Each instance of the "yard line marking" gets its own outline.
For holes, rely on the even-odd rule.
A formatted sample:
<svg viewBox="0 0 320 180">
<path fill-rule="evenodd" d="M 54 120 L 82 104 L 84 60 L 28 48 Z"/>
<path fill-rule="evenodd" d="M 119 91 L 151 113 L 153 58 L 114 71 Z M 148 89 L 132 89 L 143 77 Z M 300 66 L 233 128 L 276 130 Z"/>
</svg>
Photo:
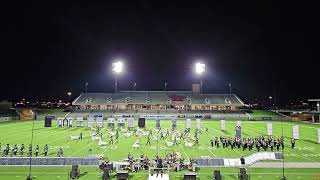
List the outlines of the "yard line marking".
<svg viewBox="0 0 320 180">
<path fill-rule="evenodd" d="M 79 152 L 87 147 L 93 143 L 93 141 L 89 143 L 85 146 L 84 146 L 73 153 L 72 152 L 71 156 Z M 68 143 L 67 142 L 67 144 L 68 144 Z"/>
<path fill-rule="evenodd" d="M 0 124 L 0 128 L 10 126 L 23 124 L 30 123 L 32 123 L 32 121 L 27 121 L 29 122 L 22 122 L 24 123 L 20 122 L 14 123 L 13 124 L 1 125 L 1 122 Z"/>
<path fill-rule="evenodd" d="M 180 143 L 179 146 L 182 150 L 185 155 L 188 159 L 189 161 L 190 158 L 185 151 L 182 145 Z"/>
<path fill-rule="evenodd" d="M 205 146 L 208 151 L 215 157 L 218 157 L 206 146 Z M 204 144 L 199 144 L 202 145 Z"/>
</svg>

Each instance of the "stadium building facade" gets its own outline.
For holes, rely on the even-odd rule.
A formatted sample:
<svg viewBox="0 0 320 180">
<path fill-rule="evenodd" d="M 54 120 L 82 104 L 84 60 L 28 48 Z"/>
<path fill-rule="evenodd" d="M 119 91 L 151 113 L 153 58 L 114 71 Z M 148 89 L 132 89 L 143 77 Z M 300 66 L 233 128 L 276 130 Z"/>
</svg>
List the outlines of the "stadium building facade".
<svg viewBox="0 0 320 180">
<path fill-rule="evenodd" d="M 137 111 L 141 110 L 150 111 L 154 110 L 161 111 L 161 110 L 166 111 L 174 110 L 187 111 L 238 111 L 240 107 L 244 106 L 243 102 L 237 95 L 233 94 L 205 94 L 195 93 L 191 91 L 122 91 L 115 93 L 83 93 L 72 102 L 72 104 L 83 110 L 137 110 Z"/>
</svg>

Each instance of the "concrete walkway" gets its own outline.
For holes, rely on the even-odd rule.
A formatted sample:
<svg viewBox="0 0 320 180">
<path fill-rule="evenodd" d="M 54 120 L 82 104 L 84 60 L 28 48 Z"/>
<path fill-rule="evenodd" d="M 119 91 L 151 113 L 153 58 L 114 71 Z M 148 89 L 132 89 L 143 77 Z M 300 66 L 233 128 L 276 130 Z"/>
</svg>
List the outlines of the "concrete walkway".
<svg viewBox="0 0 320 180">
<path fill-rule="evenodd" d="M 285 162 L 284 167 L 287 168 L 320 168 L 320 161 L 319 163 L 315 163 L 309 162 L 311 163 L 299 162 Z M 259 168 L 281 168 L 283 167 L 283 163 L 281 162 L 256 162 L 256 163 L 250 166 L 250 167 Z"/>
</svg>

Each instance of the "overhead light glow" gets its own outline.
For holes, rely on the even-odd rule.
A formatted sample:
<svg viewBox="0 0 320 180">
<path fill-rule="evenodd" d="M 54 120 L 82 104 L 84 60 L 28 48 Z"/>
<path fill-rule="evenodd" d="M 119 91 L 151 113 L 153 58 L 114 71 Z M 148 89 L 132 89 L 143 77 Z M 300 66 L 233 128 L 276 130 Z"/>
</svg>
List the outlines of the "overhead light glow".
<svg viewBox="0 0 320 180">
<path fill-rule="evenodd" d="M 201 73 L 205 72 L 205 64 L 201 63 L 196 63 L 195 66 L 195 70 L 197 74 L 203 74 Z"/>
<path fill-rule="evenodd" d="M 120 61 L 113 63 L 112 66 L 112 71 L 116 72 L 117 73 L 121 73 L 123 69 L 123 63 Z"/>
</svg>

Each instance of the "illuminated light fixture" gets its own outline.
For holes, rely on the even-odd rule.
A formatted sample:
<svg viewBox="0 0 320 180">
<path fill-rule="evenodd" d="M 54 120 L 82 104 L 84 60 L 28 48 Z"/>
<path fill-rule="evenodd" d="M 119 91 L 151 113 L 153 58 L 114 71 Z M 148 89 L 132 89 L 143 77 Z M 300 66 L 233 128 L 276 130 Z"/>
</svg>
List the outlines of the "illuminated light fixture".
<svg viewBox="0 0 320 180">
<path fill-rule="evenodd" d="M 205 72 L 205 68 L 206 68 L 205 64 L 201 63 L 199 63 L 199 62 L 195 64 L 195 70 L 197 74 L 201 74 Z"/>
<path fill-rule="evenodd" d="M 112 71 L 114 71 L 116 73 L 121 73 L 123 69 L 123 63 L 120 61 L 113 63 L 112 66 Z"/>
</svg>

